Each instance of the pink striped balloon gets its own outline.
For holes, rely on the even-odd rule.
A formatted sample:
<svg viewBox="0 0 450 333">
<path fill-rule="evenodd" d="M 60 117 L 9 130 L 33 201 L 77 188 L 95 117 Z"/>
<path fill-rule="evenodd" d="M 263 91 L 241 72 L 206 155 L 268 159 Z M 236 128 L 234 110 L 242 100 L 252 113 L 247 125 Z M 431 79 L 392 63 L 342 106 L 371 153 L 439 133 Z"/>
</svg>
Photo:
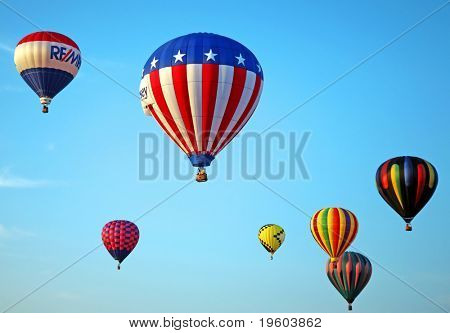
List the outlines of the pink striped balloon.
<svg viewBox="0 0 450 333">
<path fill-rule="evenodd" d="M 362 291 L 368 283 L 372 274 L 372 266 L 368 258 L 359 253 L 347 251 L 343 254 L 335 264 L 329 260 L 326 267 L 326 272 L 330 281 L 342 296 L 348 303 L 348 310 L 352 311 L 352 304 L 356 298 Z"/>
</svg>

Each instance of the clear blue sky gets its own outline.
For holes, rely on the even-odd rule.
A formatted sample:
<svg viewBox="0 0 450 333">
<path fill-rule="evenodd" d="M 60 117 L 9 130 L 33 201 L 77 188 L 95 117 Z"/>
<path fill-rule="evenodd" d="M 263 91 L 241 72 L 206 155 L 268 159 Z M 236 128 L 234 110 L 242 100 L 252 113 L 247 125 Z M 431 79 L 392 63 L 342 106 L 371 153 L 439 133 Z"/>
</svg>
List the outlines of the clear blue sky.
<svg viewBox="0 0 450 333">
<path fill-rule="evenodd" d="M 449 197 L 450 47 L 450 5 L 273 128 L 282 133 L 312 131 L 312 135 L 303 155 L 312 179 L 272 181 L 262 178 L 264 183 L 310 214 L 322 207 L 338 205 L 352 210 L 360 219 L 360 230 L 354 246 L 444 307 L 450 309 Z M 153 119 L 144 117 L 137 99 L 84 62 L 77 77 L 53 102 L 48 115 L 41 114 L 38 99 L 15 70 L 12 50 L 21 37 L 38 29 L 0 4 L 0 97 L 2 101 L 0 116 L 0 310 L 4 308 L 100 243 L 100 230 L 105 222 L 120 218 L 133 220 L 189 181 L 185 180 L 138 180 L 138 133 L 154 132 L 164 137 Z M 205 184 L 192 184 L 140 220 L 141 241 L 118 273 L 110 256 L 102 247 L 12 310 L 22 312 L 345 312 L 346 304 L 324 274 L 326 256 L 311 237 L 307 218 L 255 181 L 235 177 L 232 181 L 224 179 L 225 150 L 217 159 L 219 177 Z M 236 39 L 252 50 L 265 70 L 265 86 L 259 106 L 245 131 L 261 131 L 341 74 L 408 28 L 445 1 L 314 1 L 277 1 L 265 6 L 259 1 L 227 1 L 220 4 L 182 1 L 158 2 L 93 2 L 8 1 L 39 27 L 67 34 L 79 44 L 83 57 L 137 94 L 141 71 L 149 55 L 161 44 L 176 36 L 199 31 L 215 32 Z M 413 233 L 405 233 L 401 219 L 384 203 L 374 187 L 374 174 L 380 162 L 397 155 L 419 155 L 435 165 L 441 181 L 433 198 L 415 220 Z M 373 279 L 353 305 L 356 312 L 433 312 L 439 309 L 374 264 Z M 271 263 L 256 237 L 260 225 L 277 222 L 287 230 L 286 241 Z M 279 161 L 289 157 L 286 151 L 277 151 Z M 235 169 L 237 173 L 240 155 L 237 147 Z"/>
</svg>

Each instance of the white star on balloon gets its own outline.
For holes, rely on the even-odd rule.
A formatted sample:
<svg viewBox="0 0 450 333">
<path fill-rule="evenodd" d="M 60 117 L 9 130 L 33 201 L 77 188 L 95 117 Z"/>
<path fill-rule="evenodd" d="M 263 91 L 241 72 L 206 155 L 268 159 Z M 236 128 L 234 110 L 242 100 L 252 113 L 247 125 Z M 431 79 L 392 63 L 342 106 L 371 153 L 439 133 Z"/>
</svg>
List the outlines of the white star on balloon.
<svg viewBox="0 0 450 333">
<path fill-rule="evenodd" d="M 258 68 L 258 72 L 261 72 L 261 66 L 258 64 L 256 64 L 257 68 Z"/>
<path fill-rule="evenodd" d="M 244 66 L 245 66 L 245 63 L 244 63 L 246 59 L 242 57 L 242 55 L 240 52 L 239 56 L 235 56 L 235 57 L 238 61 L 238 65 L 241 64 Z"/>
<path fill-rule="evenodd" d="M 158 58 L 157 60 L 155 56 L 151 62 L 151 68 L 156 68 L 156 64 L 159 60 Z"/>
<path fill-rule="evenodd" d="M 207 57 L 206 61 L 212 60 L 215 61 L 215 56 L 217 56 L 217 54 L 213 53 L 212 48 L 211 50 L 210 48 L 209 53 L 204 53 L 205 57 L 206 55 Z"/>
<path fill-rule="evenodd" d="M 175 64 L 178 61 L 183 62 L 183 57 L 187 54 L 182 54 L 180 50 L 179 50 L 177 54 L 172 56 L 175 58 Z"/>
</svg>

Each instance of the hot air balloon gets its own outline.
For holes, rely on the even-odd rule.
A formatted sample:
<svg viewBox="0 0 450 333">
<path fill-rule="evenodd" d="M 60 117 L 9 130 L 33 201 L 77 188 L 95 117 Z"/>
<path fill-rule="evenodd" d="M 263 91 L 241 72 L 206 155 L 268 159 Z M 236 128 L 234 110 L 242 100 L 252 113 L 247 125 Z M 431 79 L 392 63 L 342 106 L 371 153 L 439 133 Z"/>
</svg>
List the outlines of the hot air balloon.
<svg viewBox="0 0 450 333">
<path fill-rule="evenodd" d="M 335 263 L 342 254 L 349 246 L 355 238 L 358 230 L 358 222 L 356 216 L 349 210 L 341 208 L 325 208 L 316 212 L 312 218 L 310 224 L 312 234 L 316 241 L 321 247 L 330 257 L 331 262 Z"/>
<path fill-rule="evenodd" d="M 348 251 L 344 253 L 337 262 L 336 264 L 332 263 L 329 259 L 326 268 L 326 272 L 329 279 L 332 284 L 347 301 L 348 303 L 348 310 L 352 311 L 352 304 L 355 299 L 361 292 L 370 280 L 372 272 L 372 266 L 368 258 L 358 253 Z"/>
<path fill-rule="evenodd" d="M 77 74 L 81 64 L 81 56 L 79 48 L 73 40 L 62 34 L 54 32 L 44 31 L 31 33 L 20 40 L 14 52 L 14 60 L 18 71 L 24 80 L 39 97 L 42 105 L 44 114 L 48 112 L 48 106 L 56 95 L 70 83 Z"/>
<path fill-rule="evenodd" d="M 194 167 L 199 167 L 196 181 L 203 182 L 207 180 L 205 167 L 209 166 L 216 156 L 239 132 L 251 117 L 258 103 L 262 91 L 263 77 L 261 66 L 251 51 L 241 44 L 229 38 L 209 33 L 194 33 L 173 39 L 160 47 L 152 54 L 144 66 L 140 89 L 140 95 L 145 105 L 144 109 L 146 113 L 150 113 L 166 134 L 186 153 Z"/>
<path fill-rule="evenodd" d="M 137 226 L 133 223 L 125 220 L 116 220 L 108 222 L 103 228 L 102 231 L 102 239 L 105 247 L 114 259 L 118 261 L 118 270 L 120 270 L 120 265 L 123 261 L 133 250 L 137 244 L 139 239 L 139 230 Z"/>
<path fill-rule="evenodd" d="M 269 252 L 271 256 L 272 261 L 274 254 L 282 244 L 285 238 L 285 232 L 282 227 L 275 224 L 267 224 L 260 228 L 258 234 L 258 238 L 262 246 Z"/>
<path fill-rule="evenodd" d="M 406 223 L 406 231 L 412 231 L 411 223 L 413 219 L 427 203 L 433 195 L 438 183 L 438 175 L 434 166 L 430 163 L 418 157 L 404 156 L 390 159 L 383 163 L 378 169 L 376 175 L 376 185 L 379 192 L 383 199 L 403 218 Z"/>
</svg>

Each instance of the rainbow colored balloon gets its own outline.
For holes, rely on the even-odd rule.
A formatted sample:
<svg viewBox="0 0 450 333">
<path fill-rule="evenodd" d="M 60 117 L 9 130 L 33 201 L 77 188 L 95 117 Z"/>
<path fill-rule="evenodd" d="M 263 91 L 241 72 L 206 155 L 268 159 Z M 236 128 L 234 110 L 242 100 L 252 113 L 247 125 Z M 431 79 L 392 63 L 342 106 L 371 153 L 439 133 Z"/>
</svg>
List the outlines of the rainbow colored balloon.
<svg viewBox="0 0 450 333">
<path fill-rule="evenodd" d="M 384 200 L 403 218 L 406 223 L 406 230 L 411 232 L 412 228 L 410 224 L 413 219 L 429 201 L 436 189 L 438 182 L 438 175 L 434 166 L 430 163 L 418 157 L 403 156 L 390 159 L 383 163 L 378 169 L 376 175 L 376 184 L 378 191 Z"/>
<path fill-rule="evenodd" d="M 325 208 L 316 212 L 312 218 L 310 224 L 312 234 L 318 244 L 330 257 L 332 263 L 336 262 L 342 254 L 348 248 L 355 238 L 358 230 L 358 222 L 356 216 L 349 210 L 341 208 Z"/>
</svg>

